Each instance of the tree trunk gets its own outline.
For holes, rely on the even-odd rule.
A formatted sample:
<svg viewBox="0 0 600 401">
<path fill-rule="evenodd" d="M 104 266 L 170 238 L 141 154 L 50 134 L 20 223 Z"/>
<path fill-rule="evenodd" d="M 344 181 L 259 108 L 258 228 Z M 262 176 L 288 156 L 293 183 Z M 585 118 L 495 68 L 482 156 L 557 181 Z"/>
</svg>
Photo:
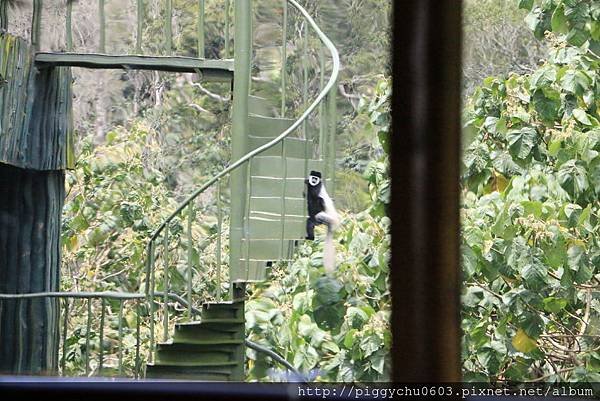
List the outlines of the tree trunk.
<svg viewBox="0 0 600 401">
<path fill-rule="evenodd" d="M 61 213 L 64 200 L 64 172 L 60 170 L 48 171 L 27 170 L 0 163 L 0 293 L 27 293 L 59 290 Z M 59 324 L 59 305 L 57 299 L 0 300 L 0 373 L 11 374 L 55 374 L 58 360 Z"/>
</svg>

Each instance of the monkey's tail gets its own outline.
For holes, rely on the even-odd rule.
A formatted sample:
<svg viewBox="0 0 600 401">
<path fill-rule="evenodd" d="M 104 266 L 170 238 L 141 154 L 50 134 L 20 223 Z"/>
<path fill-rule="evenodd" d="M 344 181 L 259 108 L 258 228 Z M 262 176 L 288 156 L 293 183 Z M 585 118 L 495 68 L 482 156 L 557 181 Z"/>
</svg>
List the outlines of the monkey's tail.
<svg viewBox="0 0 600 401">
<path fill-rule="evenodd" d="M 324 249 L 323 260 L 325 271 L 329 274 L 333 273 L 335 266 L 336 257 L 335 256 L 335 249 L 333 241 L 333 227 L 329 226 L 328 227 L 324 245 Z"/>
</svg>

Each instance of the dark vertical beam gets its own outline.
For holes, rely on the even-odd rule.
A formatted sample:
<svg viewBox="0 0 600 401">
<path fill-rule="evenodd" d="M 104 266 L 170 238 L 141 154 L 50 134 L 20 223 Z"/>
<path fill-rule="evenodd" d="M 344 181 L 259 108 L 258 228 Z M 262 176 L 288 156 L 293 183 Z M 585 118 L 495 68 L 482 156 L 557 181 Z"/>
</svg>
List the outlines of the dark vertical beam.
<svg viewBox="0 0 600 401">
<path fill-rule="evenodd" d="M 142 53 L 142 47 L 143 25 L 144 12 L 143 7 L 143 0 L 137 0 L 136 4 L 137 4 L 136 8 L 137 12 L 136 17 L 137 32 L 136 35 L 136 54 L 141 55 Z"/>
<path fill-rule="evenodd" d="M 459 189 L 461 0 L 406 0 L 394 2 L 394 33 L 393 125 L 391 161 L 392 185 L 392 266 L 391 270 L 393 301 L 393 380 L 399 382 L 439 382 L 460 380 L 459 281 Z"/>
<path fill-rule="evenodd" d="M 105 0 L 98 0 L 99 14 L 99 53 L 106 53 L 106 27 L 105 4 Z"/>
<path fill-rule="evenodd" d="M 173 47 L 173 41 L 172 18 L 173 18 L 172 11 L 172 0 L 166 0 L 165 21 L 165 27 L 166 41 L 165 45 L 166 49 L 166 55 L 172 55 Z"/>
<path fill-rule="evenodd" d="M 198 58 L 205 58 L 205 7 L 204 0 L 198 0 L 198 13 L 197 30 L 197 34 Z"/>
<path fill-rule="evenodd" d="M 33 13 L 32 17 L 31 40 L 32 47 L 35 51 L 40 49 L 42 10 L 43 6 L 42 0 L 33 0 Z"/>
<path fill-rule="evenodd" d="M 66 21 L 66 27 L 65 25 L 66 33 L 66 45 L 68 53 L 73 51 L 72 25 L 72 19 L 73 1 L 75 0 L 67 0 Z"/>
<path fill-rule="evenodd" d="M 8 2 L 5 0 L 0 0 L 0 30 L 7 30 L 8 28 Z"/>
<path fill-rule="evenodd" d="M 64 196 L 64 171 L 46 171 L 26 170 L 0 163 L 0 293 L 20 293 L 54 291 L 59 290 L 60 248 L 60 235 L 61 215 Z M 33 300 L 7 300 L 0 302 L 0 373 L 23 374 L 53 374 L 57 372 L 59 337 L 59 304 L 57 299 L 37 299 Z"/>
</svg>

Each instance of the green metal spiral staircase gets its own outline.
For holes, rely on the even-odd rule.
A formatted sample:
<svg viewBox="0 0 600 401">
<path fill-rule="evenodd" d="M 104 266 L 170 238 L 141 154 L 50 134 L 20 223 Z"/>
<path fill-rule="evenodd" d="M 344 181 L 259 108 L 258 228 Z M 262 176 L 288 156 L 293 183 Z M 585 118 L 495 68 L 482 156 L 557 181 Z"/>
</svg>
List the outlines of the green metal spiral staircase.
<svg viewBox="0 0 600 401">
<path fill-rule="evenodd" d="M 143 56 L 142 24 L 143 2 L 138 0 L 136 55 L 111 55 L 106 53 L 105 0 L 99 0 L 100 20 L 99 54 L 73 53 L 72 20 L 74 1 L 66 1 L 67 52 L 39 52 L 40 16 L 33 24 L 32 46 L 36 49 L 35 62 L 38 69 L 62 67 L 120 68 L 191 72 L 208 81 L 232 82 L 232 163 L 189 195 L 157 229 L 148 242 L 144 281 L 137 294 L 103 293 L 52 293 L 20 294 L 17 298 L 61 298 L 65 304 L 62 346 L 62 367 L 64 372 L 69 298 L 85 298 L 88 304 L 88 334 L 90 330 L 93 300 L 101 299 L 102 334 L 106 302 L 117 300 L 123 313 L 124 303 L 135 299 L 137 309 L 144 304 L 150 314 L 142 323 L 138 312 L 135 376 L 148 378 L 240 381 L 244 379 L 244 369 L 246 349 L 244 307 L 245 284 L 267 280 L 267 267 L 273 262 L 290 260 L 298 243 L 305 237 L 306 208 L 303 196 L 305 178 L 310 170 L 323 171 L 328 185 L 333 186 L 335 143 L 335 93 L 340 63 L 336 48 L 305 9 L 295 0 L 282 0 L 281 84 L 278 98 L 271 99 L 251 94 L 252 28 L 253 2 L 249 0 L 233 0 L 234 18 L 233 59 L 211 60 L 204 59 L 204 0 L 198 0 L 198 58 L 172 56 L 172 2 L 167 0 L 165 14 L 167 56 Z M 212 196 L 217 216 L 217 234 L 205 240 L 215 242 L 216 262 L 210 273 L 193 260 L 197 239 L 193 234 L 200 197 Z M 292 8 L 297 15 L 301 34 L 296 48 L 303 61 L 302 69 L 303 83 L 299 116 L 291 116 L 293 109 L 285 95 L 288 90 L 288 47 L 295 43 L 288 36 L 288 25 Z M 320 45 L 315 54 L 320 67 L 313 69 L 318 88 L 312 100 L 309 94 L 309 69 L 305 61 L 308 56 L 309 32 Z M 149 353 L 145 366 L 140 355 L 140 325 L 146 325 L 149 333 Z M 175 288 L 172 270 L 183 260 L 186 264 L 185 288 Z M 229 1 L 224 1 L 226 27 L 224 55 L 229 55 Z M 222 222 L 227 212 L 223 194 L 228 188 L 230 233 L 224 233 Z M 203 299 L 195 288 L 198 282 L 210 283 L 211 299 Z M 173 233 L 172 228 L 176 222 L 183 223 L 184 233 Z M 103 367 L 103 341 L 100 337 L 100 372 Z M 41 7 L 41 0 L 34 0 L 34 17 Z M 0 294 L 0 300 L 15 298 L 14 294 Z M 222 260 L 228 242 L 228 263 Z M 90 364 L 86 345 L 86 374 Z M 184 305 L 185 317 L 175 304 Z M 161 342 L 154 338 L 162 334 Z"/>
</svg>

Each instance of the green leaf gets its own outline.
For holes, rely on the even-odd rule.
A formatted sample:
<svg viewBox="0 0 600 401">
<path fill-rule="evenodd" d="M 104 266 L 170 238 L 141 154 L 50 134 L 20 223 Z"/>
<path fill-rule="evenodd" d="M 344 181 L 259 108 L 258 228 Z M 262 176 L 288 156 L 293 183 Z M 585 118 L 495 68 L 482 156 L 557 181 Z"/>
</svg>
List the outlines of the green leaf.
<svg viewBox="0 0 600 401">
<path fill-rule="evenodd" d="M 572 29 L 568 32 L 567 38 L 567 42 L 572 45 L 578 47 L 583 46 L 587 41 L 590 37 L 590 31 L 581 26 L 579 26 Z"/>
<path fill-rule="evenodd" d="M 509 144 L 509 153 L 515 158 L 522 159 L 526 159 L 531 153 L 538 140 L 538 135 L 536 130 L 531 127 L 525 127 L 520 130 L 512 130 L 508 132 L 507 137 Z"/>
<path fill-rule="evenodd" d="M 527 287 L 533 290 L 538 290 L 542 288 L 547 285 L 547 280 L 548 272 L 546 267 L 537 257 L 532 257 L 528 262 L 523 268 L 522 273 L 524 279 Z"/>
<path fill-rule="evenodd" d="M 530 12 L 534 4 L 534 0 L 519 0 L 518 5 L 518 6 L 520 9 L 524 9 Z"/>
<path fill-rule="evenodd" d="M 540 88 L 547 87 L 555 82 L 557 78 L 557 71 L 555 66 L 551 65 L 546 65 L 536 70 L 532 75 L 530 81 L 531 89 L 536 89 Z"/>
<path fill-rule="evenodd" d="M 544 309 L 548 312 L 554 313 L 558 313 L 566 307 L 568 303 L 566 299 L 552 297 L 548 297 L 543 300 Z"/>
<path fill-rule="evenodd" d="M 584 92 L 588 90 L 592 82 L 591 78 L 583 71 L 570 69 L 561 77 L 561 84 L 566 91 L 573 93 L 579 96 L 582 96 Z"/>
<path fill-rule="evenodd" d="M 535 90 L 533 94 L 532 103 L 536 111 L 539 115 L 543 122 L 552 127 L 558 117 L 558 113 L 561 105 L 560 93 L 552 88 L 543 88 Z"/>
<path fill-rule="evenodd" d="M 527 353 L 531 352 L 537 348 L 537 344 L 536 340 L 528 336 L 523 329 L 518 329 L 517 333 L 513 336 L 512 340 L 512 344 L 515 349 L 520 352 Z"/>
<path fill-rule="evenodd" d="M 344 347 L 348 349 L 352 349 L 354 342 L 355 338 L 355 334 L 357 331 L 356 329 L 352 329 L 348 331 L 344 337 L 344 342 L 343 340 Z"/>
<path fill-rule="evenodd" d="M 532 312 L 526 312 L 519 316 L 519 325 L 524 331 L 527 336 L 532 338 L 536 340 L 543 331 L 544 323 L 542 319 L 538 313 Z"/>
<path fill-rule="evenodd" d="M 569 160 L 560 167 L 557 176 L 559 183 L 564 190 L 568 192 L 571 196 L 576 197 L 580 195 L 589 188 L 589 185 L 587 177 L 587 173 L 585 167 L 581 162 L 573 160 Z"/>
<path fill-rule="evenodd" d="M 579 108 L 573 110 L 573 115 L 576 120 L 583 124 L 589 126 L 593 124 L 585 111 Z"/>
<path fill-rule="evenodd" d="M 568 31 L 568 24 L 567 19 L 564 13 L 564 7 L 561 5 L 555 9 L 551 19 L 551 27 L 553 32 L 561 34 L 566 34 Z"/>
</svg>

